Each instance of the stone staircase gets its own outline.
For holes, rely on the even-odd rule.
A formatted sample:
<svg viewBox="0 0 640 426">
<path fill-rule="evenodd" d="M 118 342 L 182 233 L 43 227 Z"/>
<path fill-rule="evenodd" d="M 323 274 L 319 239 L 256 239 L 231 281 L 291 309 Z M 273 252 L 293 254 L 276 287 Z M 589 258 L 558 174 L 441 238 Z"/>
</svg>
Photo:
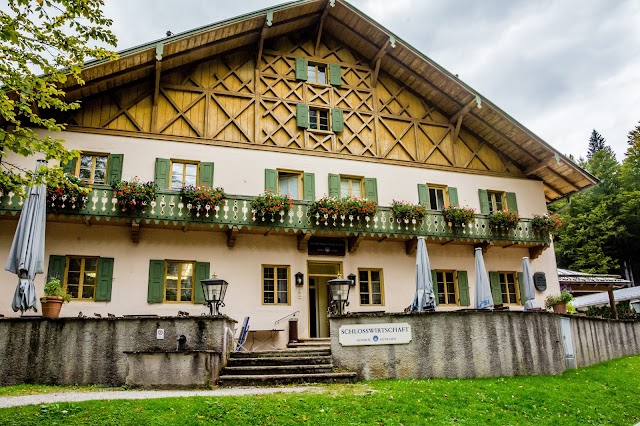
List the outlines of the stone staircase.
<svg viewBox="0 0 640 426">
<path fill-rule="evenodd" d="M 297 343 L 290 343 L 287 349 L 271 351 L 233 352 L 229 355 L 227 366 L 222 369 L 218 384 L 224 386 L 271 386 L 283 384 L 353 382 L 356 377 L 356 373 L 335 371 L 332 361 L 329 339 L 308 339 Z"/>
</svg>

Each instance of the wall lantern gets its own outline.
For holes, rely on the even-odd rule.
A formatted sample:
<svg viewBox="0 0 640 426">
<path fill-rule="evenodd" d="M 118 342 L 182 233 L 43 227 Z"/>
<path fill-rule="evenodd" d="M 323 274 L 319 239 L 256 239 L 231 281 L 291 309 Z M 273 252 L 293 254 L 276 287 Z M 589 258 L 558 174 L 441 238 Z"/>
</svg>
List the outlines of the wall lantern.
<svg viewBox="0 0 640 426">
<path fill-rule="evenodd" d="M 210 310 L 210 315 L 220 315 L 219 308 L 225 306 L 224 301 L 225 296 L 228 284 L 225 280 L 217 278 L 215 274 L 212 277 L 201 281 L 202 288 L 205 300 Z"/>
<path fill-rule="evenodd" d="M 349 274 L 347 278 L 351 281 L 350 285 L 351 287 L 355 287 L 356 283 L 356 275 L 352 273 L 350 274 Z"/>
<path fill-rule="evenodd" d="M 296 286 L 303 286 L 304 282 L 304 274 L 301 272 L 297 272 L 295 275 L 295 282 Z"/>
<path fill-rule="evenodd" d="M 327 282 L 331 296 L 330 307 L 330 312 L 337 315 L 344 315 L 346 306 L 349 304 L 348 300 L 351 283 L 351 280 L 347 278 L 342 278 L 339 274 L 338 277 Z"/>
</svg>

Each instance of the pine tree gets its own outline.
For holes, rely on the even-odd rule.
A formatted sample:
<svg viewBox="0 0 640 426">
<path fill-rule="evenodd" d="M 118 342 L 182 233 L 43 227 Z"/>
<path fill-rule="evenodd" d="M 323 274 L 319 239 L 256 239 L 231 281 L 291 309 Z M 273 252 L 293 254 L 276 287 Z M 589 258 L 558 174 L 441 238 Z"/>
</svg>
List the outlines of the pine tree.
<svg viewBox="0 0 640 426">
<path fill-rule="evenodd" d="M 591 159 L 595 153 L 602 150 L 606 150 L 613 155 L 614 154 L 610 146 L 606 145 L 606 139 L 601 135 L 594 129 L 591 135 L 589 140 L 587 158 Z"/>
</svg>

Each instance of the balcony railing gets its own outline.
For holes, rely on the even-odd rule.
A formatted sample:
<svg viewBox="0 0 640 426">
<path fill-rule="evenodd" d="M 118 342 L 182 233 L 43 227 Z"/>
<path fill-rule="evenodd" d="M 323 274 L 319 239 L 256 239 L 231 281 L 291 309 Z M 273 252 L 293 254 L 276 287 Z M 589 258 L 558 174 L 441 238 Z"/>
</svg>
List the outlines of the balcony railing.
<svg viewBox="0 0 640 426">
<path fill-rule="evenodd" d="M 181 224 L 196 223 L 227 229 L 235 226 L 240 230 L 258 227 L 279 229 L 289 232 L 333 233 L 348 236 L 355 235 L 375 237 L 408 237 L 425 236 L 444 241 L 461 240 L 476 242 L 485 242 L 498 241 L 531 245 L 549 245 L 549 235 L 535 233 L 531 227 L 531 219 L 521 219 L 516 229 L 508 232 L 498 232 L 490 228 L 487 215 L 476 214 L 476 219 L 462 229 L 454 229 L 446 222 L 440 212 L 429 212 L 423 220 L 413 223 L 397 222 L 390 207 L 379 206 L 376 214 L 372 217 L 348 217 L 336 216 L 321 218 L 309 214 L 310 202 L 294 201 L 294 207 L 288 213 L 271 218 L 255 217 L 250 206 L 252 197 L 230 195 L 222 205 L 203 214 L 193 215 L 182 201 L 178 191 L 161 191 L 157 197 L 141 214 L 133 215 L 121 213 L 110 187 L 103 185 L 94 185 L 88 195 L 88 199 L 80 209 L 71 212 L 58 214 L 61 216 L 81 216 L 98 221 L 116 219 L 134 220 L 139 223 L 170 224 Z M 0 199 L 0 215 L 16 214 L 22 209 L 23 198 L 11 193 Z"/>
</svg>

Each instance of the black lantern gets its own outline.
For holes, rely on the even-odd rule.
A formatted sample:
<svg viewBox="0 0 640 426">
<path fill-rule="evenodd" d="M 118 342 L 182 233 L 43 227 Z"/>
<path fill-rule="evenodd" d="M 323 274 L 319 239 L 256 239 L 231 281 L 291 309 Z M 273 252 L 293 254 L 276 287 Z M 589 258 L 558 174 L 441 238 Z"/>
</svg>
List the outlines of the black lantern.
<svg viewBox="0 0 640 426">
<path fill-rule="evenodd" d="M 339 274 L 338 277 L 327 282 L 330 292 L 331 297 L 330 308 L 335 315 L 344 315 L 346 306 L 349 304 L 348 300 L 351 283 L 351 280 L 347 278 L 342 278 Z"/>
<path fill-rule="evenodd" d="M 304 284 L 304 274 L 301 272 L 299 272 L 295 274 L 295 282 L 296 286 L 303 286 Z"/>
<path fill-rule="evenodd" d="M 352 273 L 350 274 L 349 274 L 347 278 L 351 281 L 351 287 L 355 287 L 356 283 L 356 275 Z"/>
<path fill-rule="evenodd" d="M 224 302 L 223 302 L 228 284 L 225 280 L 217 278 L 216 279 L 215 274 L 212 278 L 201 280 L 201 283 L 205 300 L 210 310 L 210 315 L 220 315 L 219 308 L 225 306 Z"/>
</svg>

